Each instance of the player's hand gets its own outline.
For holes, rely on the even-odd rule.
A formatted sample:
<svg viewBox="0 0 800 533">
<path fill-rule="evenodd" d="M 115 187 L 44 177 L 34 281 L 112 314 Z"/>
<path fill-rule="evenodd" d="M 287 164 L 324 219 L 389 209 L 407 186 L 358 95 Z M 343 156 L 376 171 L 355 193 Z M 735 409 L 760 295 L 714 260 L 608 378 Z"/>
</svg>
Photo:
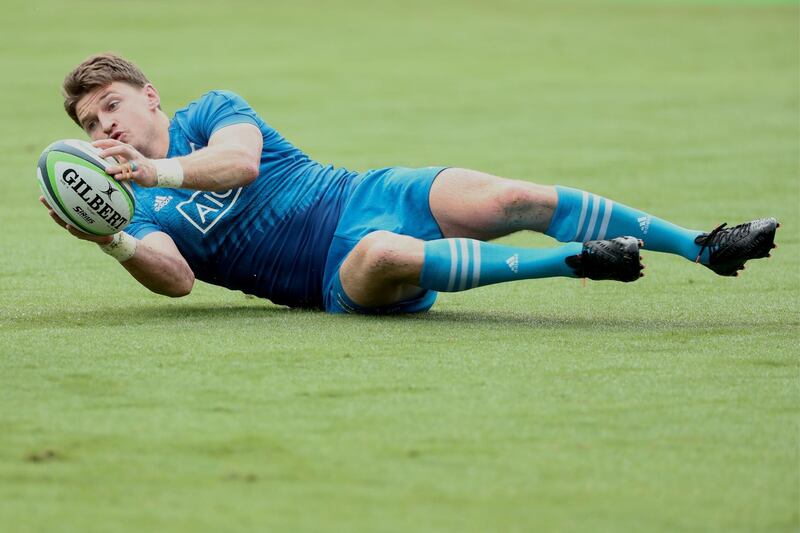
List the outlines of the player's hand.
<svg viewBox="0 0 800 533">
<path fill-rule="evenodd" d="M 63 221 L 48 204 L 43 196 L 39 196 L 39 200 L 45 208 L 47 208 L 50 216 L 58 225 L 66 229 L 69 233 L 78 238 L 84 240 L 96 243 L 101 245 L 108 244 L 113 240 L 113 236 L 101 236 L 89 234 L 81 231 Z"/>
<path fill-rule="evenodd" d="M 132 146 L 113 139 L 105 139 L 92 142 L 92 145 L 102 150 L 100 156 L 104 158 L 112 156 L 118 159 L 121 163 L 107 168 L 106 172 L 119 181 L 129 180 L 145 187 L 154 187 L 157 182 L 157 170 L 152 161 L 144 156 Z"/>
</svg>

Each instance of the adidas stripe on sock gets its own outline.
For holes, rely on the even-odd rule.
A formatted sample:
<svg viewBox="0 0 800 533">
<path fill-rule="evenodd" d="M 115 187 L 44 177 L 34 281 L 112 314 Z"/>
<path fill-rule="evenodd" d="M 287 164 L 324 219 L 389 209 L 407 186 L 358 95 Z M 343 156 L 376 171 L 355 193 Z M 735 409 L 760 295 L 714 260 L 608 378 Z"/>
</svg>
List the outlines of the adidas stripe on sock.
<svg viewBox="0 0 800 533">
<path fill-rule="evenodd" d="M 693 241 L 701 232 L 686 229 L 625 205 L 588 192 L 566 187 L 557 186 L 558 204 L 549 226 L 545 233 L 561 242 L 582 242 L 607 239 L 623 236 L 632 236 L 643 240 L 646 249 L 680 255 L 694 261 L 700 251 L 700 246 Z M 706 262 L 708 253 L 704 252 L 701 261 Z"/>
<path fill-rule="evenodd" d="M 420 277 L 420 287 L 445 292 L 455 292 L 506 281 L 560 276 L 575 277 L 574 273 L 565 261 L 567 257 L 580 254 L 582 250 L 582 244 L 576 243 L 552 249 L 531 249 L 511 247 L 469 239 L 458 238 L 427 241 L 424 248 L 425 252 L 423 267 Z"/>
</svg>

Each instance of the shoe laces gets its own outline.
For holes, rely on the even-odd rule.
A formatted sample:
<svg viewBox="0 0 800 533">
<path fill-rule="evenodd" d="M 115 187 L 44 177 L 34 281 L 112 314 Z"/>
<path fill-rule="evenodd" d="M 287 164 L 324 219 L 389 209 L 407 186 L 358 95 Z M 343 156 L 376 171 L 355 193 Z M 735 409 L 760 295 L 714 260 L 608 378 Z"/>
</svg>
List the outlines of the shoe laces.
<svg viewBox="0 0 800 533">
<path fill-rule="evenodd" d="M 727 223 L 723 223 L 716 227 L 709 234 L 697 237 L 697 243 L 701 244 L 701 248 L 695 262 L 699 262 L 702 255 L 705 250 L 711 248 L 720 248 L 728 243 L 749 235 L 751 223 L 748 222 L 731 228 L 726 228 Z"/>
</svg>

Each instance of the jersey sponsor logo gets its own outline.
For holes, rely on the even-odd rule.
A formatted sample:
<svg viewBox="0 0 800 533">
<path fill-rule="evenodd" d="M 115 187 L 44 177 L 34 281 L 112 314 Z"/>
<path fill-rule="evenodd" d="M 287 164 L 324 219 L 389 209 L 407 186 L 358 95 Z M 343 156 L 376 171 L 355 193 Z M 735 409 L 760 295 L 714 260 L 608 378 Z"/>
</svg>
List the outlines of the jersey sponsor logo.
<svg viewBox="0 0 800 533">
<path fill-rule="evenodd" d="M 242 188 L 239 188 L 221 192 L 197 191 L 187 200 L 178 204 L 176 208 L 181 215 L 203 234 L 207 233 L 210 229 L 230 211 L 240 195 Z"/>
<path fill-rule="evenodd" d="M 170 195 L 166 196 L 156 195 L 154 203 L 154 211 L 158 212 L 167 205 L 169 204 L 173 197 Z"/>
</svg>

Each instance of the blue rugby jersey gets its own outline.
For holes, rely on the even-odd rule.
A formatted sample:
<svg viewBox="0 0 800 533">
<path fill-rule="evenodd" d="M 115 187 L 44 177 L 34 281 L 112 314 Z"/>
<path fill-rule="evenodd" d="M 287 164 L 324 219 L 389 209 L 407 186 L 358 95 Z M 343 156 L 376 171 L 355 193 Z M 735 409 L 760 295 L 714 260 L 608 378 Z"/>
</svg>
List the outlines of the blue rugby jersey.
<svg viewBox="0 0 800 533">
<path fill-rule="evenodd" d="M 219 128 L 238 123 L 251 123 L 261 130 L 264 142 L 261 156 L 259 176 L 251 185 L 220 192 L 197 191 L 185 189 L 147 188 L 135 186 L 136 212 L 126 232 L 140 239 L 153 231 L 162 231 L 172 238 L 194 272 L 196 279 L 269 299 L 276 303 L 296 307 L 321 307 L 323 271 L 331 239 L 356 173 L 315 162 L 266 124 L 240 96 L 228 91 L 212 91 L 175 113 L 170 125 L 170 144 L 168 157 L 182 156 L 207 146 L 210 136 Z"/>
</svg>

